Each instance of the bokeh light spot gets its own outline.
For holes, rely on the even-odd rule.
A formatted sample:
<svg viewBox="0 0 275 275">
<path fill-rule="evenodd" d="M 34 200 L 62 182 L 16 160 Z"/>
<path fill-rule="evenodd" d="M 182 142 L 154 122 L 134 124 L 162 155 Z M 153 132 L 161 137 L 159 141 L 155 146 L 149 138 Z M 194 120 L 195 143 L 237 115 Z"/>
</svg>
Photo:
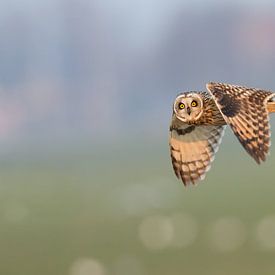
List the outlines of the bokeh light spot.
<svg viewBox="0 0 275 275">
<path fill-rule="evenodd" d="M 106 273 L 104 266 L 98 261 L 94 259 L 88 258 L 79 258 L 81 259 L 77 259 L 73 264 L 70 271 L 70 275 L 105 275 Z"/>
<path fill-rule="evenodd" d="M 149 249 L 155 250 L 162 249 L 168 246 L 173 238 L 174 230 L 173 231 L 173 226 L 169 218 L 161 216 L 152 216 L 146 218 L 142 220 L 141 224 L 139 226 L 139 237 L 144 246 Z"/>
<path fill-rule="evenodd" d="M 240 248 L 244 243 L 246 239 L 246 232 L 245 227 L 241 220 L 237 218 L 233 217 L 226 218 L 222 218 L 217 220 L 211 227 L 209 233 L 209 237 L 211 244 L 213 248 L 220 252 L 232 252 Z"/>
<path fill-rule="evenodd" d="M 264 249 L 270 250 L 274 250 L 275 248 L 275 216 L 267 216 L 261 220 L 257 226 L 256 231 L 256 238 L 260 246 Z"/>
</svg>

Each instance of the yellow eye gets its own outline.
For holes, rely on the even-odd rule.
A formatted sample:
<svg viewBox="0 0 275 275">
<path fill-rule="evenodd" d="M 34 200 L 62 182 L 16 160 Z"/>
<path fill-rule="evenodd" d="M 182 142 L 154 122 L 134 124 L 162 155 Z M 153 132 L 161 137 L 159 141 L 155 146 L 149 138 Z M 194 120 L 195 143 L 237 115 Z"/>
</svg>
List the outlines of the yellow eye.
<svg viewBox="0 0 275 275">
<path fill-rule="evenodd" d="M 179 109 L 184 109 L 185 108 L 185 104 L 183 103 L 179 103 L 179 107 L 178 105 Z"/>
<path fill-rule="evenodd" d="M 198 105 L 197 101 L 193 100 L 191 103 L 192 108 L 193 107 L 197 107 Z"/>
</svg>

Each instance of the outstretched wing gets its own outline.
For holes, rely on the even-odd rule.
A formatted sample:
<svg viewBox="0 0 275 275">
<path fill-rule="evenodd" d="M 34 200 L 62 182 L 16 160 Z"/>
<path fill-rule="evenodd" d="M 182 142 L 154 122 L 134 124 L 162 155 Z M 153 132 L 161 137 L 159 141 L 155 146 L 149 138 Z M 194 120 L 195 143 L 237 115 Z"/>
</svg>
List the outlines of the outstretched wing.
<svg viewBox="0 0 275 275">
<path fill-rule="evenodd" d="M 270 132 L 269 119 L 267 107 L 267 101 L 271 99 L 274 95 L 272 92 L 251 88 L 219 83 L 210 83 L 206 85 L 208 90 L 213 97 L 217 106 L 221 112 L 227 124 L 229 124 L 240 142 L 245 149 L 255 160 L 259 165 L 260 162 L 265 160 L 269 150 L 270 142 Z"/>
<path fill-rule="evenodd" d="M 226 126 L 185 125 L 180 128 L 170 128 L 170 149 L 173 167 L 177 177 L 182 179 L 184 185 L 193 184 L 199 180 L 204 179 L 206 173 L 210 168 L 211 163 L 214 159 L 214 155 L 217 151 L 223 135 Z"/>
</svg>

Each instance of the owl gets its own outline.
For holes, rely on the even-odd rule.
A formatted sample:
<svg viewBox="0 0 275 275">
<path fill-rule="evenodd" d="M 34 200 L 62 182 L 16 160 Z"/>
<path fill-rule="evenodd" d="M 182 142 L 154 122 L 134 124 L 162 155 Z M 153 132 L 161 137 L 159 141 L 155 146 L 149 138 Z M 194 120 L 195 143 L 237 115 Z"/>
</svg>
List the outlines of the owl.
<svg viewBox="0 0 275 275">
<path fill-rule="evenodd" d="M 275 103 L 273 100 L 275 93 L 259 89 L 221 83 L 215 83 L 211 82 L 206 85 L 207 91 L 195 92 L 185 92 L 178 95 L 174 101 L 172 118 L 170 128 L 170 139 L 169 141 L 172 164 L 176 175 L 185 185 L 194 184 L 198 181 L 204 179 L 206 173 L 210 168 L 212 162 L 221 142 L 226 126 L 229 125 L 245 150 L 258 164 L 265 160 L 269 151 L 270 141 L 270 136 L 269 113 L 275 112 Z"/>
</svg>

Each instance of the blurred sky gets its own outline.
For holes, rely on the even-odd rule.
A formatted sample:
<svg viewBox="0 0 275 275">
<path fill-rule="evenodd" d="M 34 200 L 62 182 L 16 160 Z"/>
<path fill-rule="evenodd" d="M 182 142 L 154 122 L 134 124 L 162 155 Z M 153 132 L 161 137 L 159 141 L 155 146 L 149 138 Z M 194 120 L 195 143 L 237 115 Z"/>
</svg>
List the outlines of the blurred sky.
<svg viewBox="0 0 275 275">
<path fill-rule="evenodd" d="M 0 138 L 5 143 L 31 139 L 37 141 L 51 139 L 90 138 L 96 140 L 112 138 L 129 137 L 141 133 L 149 136 L 166 135 L 171 113 L 171 105 L 176 94 L 183 89 L 202 90 L 208 81 L 226 82 L 275 90 L 274 70 L 275 66 L 275 11 L 273 1 L 219 1 L 215 0 L 201 1 L 159 1 L 155 0 L 147 1 L 68 0 L 18 1 L 0 1 L 0 35 L 1 39 L 0 54 Z"/>
</svg>

